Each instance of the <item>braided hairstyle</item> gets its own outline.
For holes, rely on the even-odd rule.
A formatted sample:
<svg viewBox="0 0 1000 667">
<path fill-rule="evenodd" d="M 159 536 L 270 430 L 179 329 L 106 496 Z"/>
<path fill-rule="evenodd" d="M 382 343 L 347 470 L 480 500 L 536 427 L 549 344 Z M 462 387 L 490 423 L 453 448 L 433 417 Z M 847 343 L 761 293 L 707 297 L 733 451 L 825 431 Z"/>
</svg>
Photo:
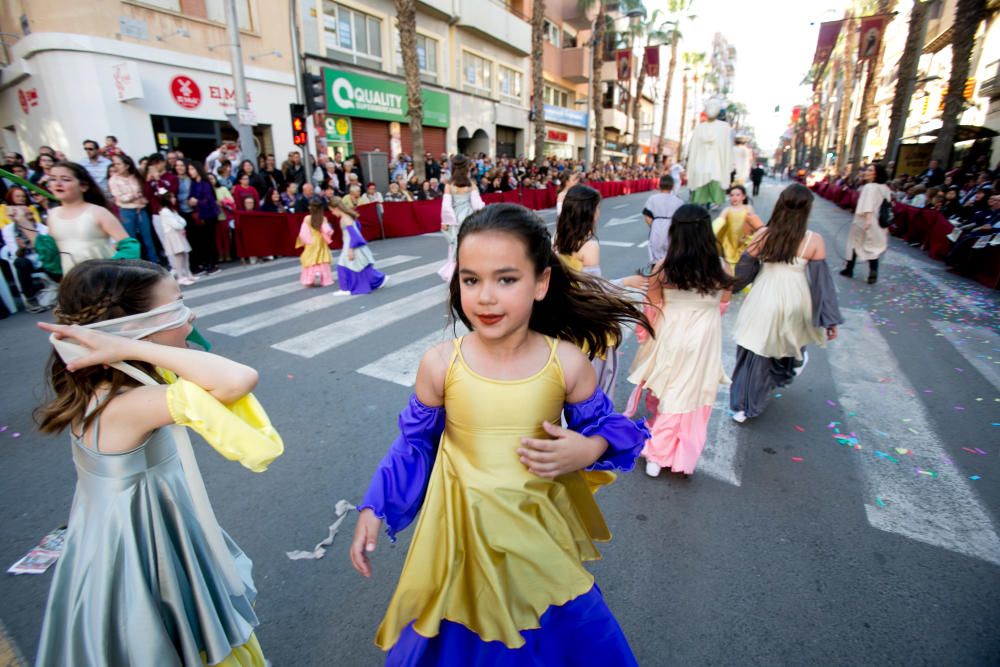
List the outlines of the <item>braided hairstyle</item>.
<svg viewBox="0 0 1000 667">
<path fill-rule="evenodd" d="M 457 265 L 450 284 L 450 306 L 452 314 L 473 330 L 473 324 L 463 310 L 461 302 L 461 247 L 464 240 L 473 234 L 486 233 L 509 234 L 522 242 L 528 257 L 534 265 L 536 276 L 550 269 L 549 287 L 544 299 L 534 302 L 529 322 L 530 329 L 541 334 L 568 341 L 586 350 L 591 357 L 604 355 L 610 346 L 620 346 L 622 336 L 621 327 L 630 323 L 652 330 L 652 326 L 641 310 L 610 282 L 565 268 L 553 249 L 551 236 L 542 220 L 531 210 L 517 204 L 492 204 L 470 215 L 461 225 L 458 237 Z"/>
<path fill-rule="evenodd" d="M 151 309 L 153 288 L 170 275 L 162 266 L 142 260 L 98 260 L 83 261 L 66 274 L 60 284 L 58 304 L 53 312 L 58 324 L 81 325 L 142 313 Z M 72 373 L 68 372 L 62 358 L 53 351 L 48 362 L 47 372 L 48 400 L 34 411 L 35 421 L 43 433 L 59 433 L 67 427 L 78 425 L 81 433 L 86 430 L 107 404 L 104 400 L 88 416 L 87 408 L 98 389 L 108 388 L 108 396 L 113 396 L 123 388 L 137 386 L 137 382 L 118 370 L 98 365 L 81 368 Z M 134 362 L 135 366 L 155 378 L 159 377 L 154 368 L 144 363 Z"/>
</svg>

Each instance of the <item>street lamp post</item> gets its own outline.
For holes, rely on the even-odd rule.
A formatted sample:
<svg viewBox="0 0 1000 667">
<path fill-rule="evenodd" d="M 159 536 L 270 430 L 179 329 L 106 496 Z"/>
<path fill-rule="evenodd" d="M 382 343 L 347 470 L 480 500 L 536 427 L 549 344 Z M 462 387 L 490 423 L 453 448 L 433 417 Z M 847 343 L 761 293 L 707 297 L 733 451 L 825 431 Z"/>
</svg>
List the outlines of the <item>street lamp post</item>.
<svg viewBox="0 0 1000 667">
<path fill-rule="evenodd" d="M 229 39 L 230 53 L 236 100 L 235 105 L 235 114 L 229 116 L 229 122 L 237 130 L 240 144 L 240 150 L 244 159 L 249 159 L 256 168 L 257 156 L 247 99 L 247 93 L 240 40 L 239 18 L 236 9 L 235 0 L 227 0 L 224 4 Z"/>
</svg>

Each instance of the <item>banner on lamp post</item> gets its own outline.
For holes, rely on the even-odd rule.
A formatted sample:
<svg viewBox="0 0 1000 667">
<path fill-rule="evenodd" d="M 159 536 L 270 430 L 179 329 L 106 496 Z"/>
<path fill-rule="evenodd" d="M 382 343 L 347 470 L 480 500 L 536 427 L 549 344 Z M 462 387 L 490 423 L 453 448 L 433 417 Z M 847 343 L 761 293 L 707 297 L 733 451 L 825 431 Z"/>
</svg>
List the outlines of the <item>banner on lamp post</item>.
<svg viewBox="0 0 1000 667">
<path fill-rule="evenodd" d="M 822 70 L 828 61 L 835 45 L 844 21 L 842 20 L 821 23 L 817 43 L 813 64 Z"/>
<path fill-rule="evenodd" d="M 618 81 L 630 81 L 632 74 L 632 67 L 631 63 L 632 57 L 631 49 L 621 49 L 616 52 L 616 68 Z"/>
<path fill-rule="evenodd" d="M 889 16 L 885 15 L 871 16 L 862 18 L 860 25 L 859 61 L 871 60 L 876 58 L 879 52 L 885 27 L 888 21 Z"/>
<path fill-rule="evenodd" d="M 646 76 L 653 78 L 657 78 L 659 75 L 659 46 L 649 46 L 645 48 L 646 71 Z"/>
</svg>

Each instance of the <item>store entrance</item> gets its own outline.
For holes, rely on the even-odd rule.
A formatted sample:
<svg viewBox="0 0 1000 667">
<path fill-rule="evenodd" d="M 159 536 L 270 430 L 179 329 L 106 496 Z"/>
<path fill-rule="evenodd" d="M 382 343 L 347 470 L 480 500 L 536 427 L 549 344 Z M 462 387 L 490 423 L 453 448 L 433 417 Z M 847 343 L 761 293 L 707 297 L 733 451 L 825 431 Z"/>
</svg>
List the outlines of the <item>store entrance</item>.
<svg viewBox="0 0 1000 667">
<path fill-rule="evenodd" d="M 204 119 L 151 115 L 154 137 L 159 150 L 163 152 L 170 150 L 180 150 L 186 158 L 201 162 L 211 153 L 223 143 L 236 143 L 238 139 L 237 131 L 226 122 Z M 273 146 L 270 139 L 270 126 L 258 125 L 253 128 L 255 146 L 258 154 L 264 151 L 273 152 Z"/>
</svg>

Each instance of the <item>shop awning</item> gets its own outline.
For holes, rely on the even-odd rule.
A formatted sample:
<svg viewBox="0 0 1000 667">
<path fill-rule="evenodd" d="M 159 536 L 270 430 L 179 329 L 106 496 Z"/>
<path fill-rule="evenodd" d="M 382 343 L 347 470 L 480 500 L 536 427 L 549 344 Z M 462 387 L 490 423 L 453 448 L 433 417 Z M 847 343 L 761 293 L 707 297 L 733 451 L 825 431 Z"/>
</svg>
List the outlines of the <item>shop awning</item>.
<svg viewBox="0 0 1000 667">
<path fill-rule="evenodd" d="M 997 131 L 983 126 L 959 125 L 956 128 L 954 143 L 960 142 L 994 138 L 1000 135 Z M 936 138 L 941 129 L 939 128 L 922 133 L 903 138 L 903 141 L 927 137 L 932 138 Z"/>
</svg>

